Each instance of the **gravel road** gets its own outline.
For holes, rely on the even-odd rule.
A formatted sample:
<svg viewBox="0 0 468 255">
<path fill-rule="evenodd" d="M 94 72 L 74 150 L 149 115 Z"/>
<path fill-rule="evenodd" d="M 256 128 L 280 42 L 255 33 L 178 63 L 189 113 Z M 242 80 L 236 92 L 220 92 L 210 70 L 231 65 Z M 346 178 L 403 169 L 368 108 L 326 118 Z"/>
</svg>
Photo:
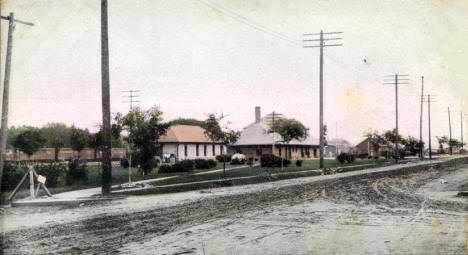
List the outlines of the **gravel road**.
<svg viewBox="0 0 468 255">
<path fill-rule="evenodd" d="M 277 182 L 155 196 L 131 197 L 124 199 L 72 208 L 63 207 L 5 208 L 2 215 L 2 249 L 5 254 L 234 254 L 459 254 L 467 254 L 467 199 L 455 196 L 459 189 L 468 182 L 468 167 L 455 169 L 442 169 L 375 178 L 368 177 L 339 179 L 324 184 L 310 182 L 311 178 L 306 178 Z"/>
</svg>

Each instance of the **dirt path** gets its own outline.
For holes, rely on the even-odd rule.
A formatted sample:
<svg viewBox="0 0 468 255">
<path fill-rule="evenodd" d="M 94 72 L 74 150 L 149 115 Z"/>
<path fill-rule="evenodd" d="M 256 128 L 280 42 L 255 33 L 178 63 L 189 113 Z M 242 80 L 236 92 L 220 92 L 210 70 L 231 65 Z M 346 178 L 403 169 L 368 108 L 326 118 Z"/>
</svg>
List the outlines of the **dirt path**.
<svg viewBox="0 0 468 255">
<path fill-rule="evenodd" d="M 466 254 L 465 232 L 466 200 L 452 197 L 460 183 L 456 181 L 466 179 L 468 169 L 464 168 L 456 171 L 434 170 L 394 177 L 337 179 L 324 185 L 296 181 L 296 185 L 261 184 L 254 187 L 265 187 L 254 192 L 240 192 L 252 185 L 199 192 L 191 192 L 161 196 L 130 198 L 126 200 L 85 206 L 78 208 L 8 208 L 2 217 L 5 223 L 2 243 L 5 254 L 56 254 L 72 252 L 98 254 L 124 253 L 135 254 L 179 254 L 183 253 L 210 254 L 253 254 L 368 253 L 435 253 Z M 442 175 L 448 183 L 443 184 L 438 180 Z M 216 195 L 220 190 L 224 191 L 223 195 Z M 24 224 L 16 224 L 22 220 Z"/>
</svg>

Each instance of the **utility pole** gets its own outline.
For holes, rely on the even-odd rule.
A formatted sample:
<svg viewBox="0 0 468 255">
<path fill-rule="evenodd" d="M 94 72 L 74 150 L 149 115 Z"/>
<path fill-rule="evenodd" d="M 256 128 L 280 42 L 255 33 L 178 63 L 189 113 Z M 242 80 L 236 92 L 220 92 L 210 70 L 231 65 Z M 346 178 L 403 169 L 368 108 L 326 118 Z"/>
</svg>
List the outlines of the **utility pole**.
<svg viewBox="0 0 468 255">
<path fill-rule="evenodd" d="M 450 112 L 450 108 L 448 106 L 448 113 L 449 129 L 449 154 L 452 155 L 452 139 L 451 124 Z"/>
<path fill-rule="evenodd" d="M 431 126 L 430 109 L 430 105 L 431 101 L 435 102 L 433 101 L 435 100 L 431 100 L 431 98 L 434 99 L 434 95 L 429 95 L 428 93 L 426 102 L 428 103 L 428 143 L 429 155 L 429 159 L 432 159 L 432 155 L 431 138 Z"/>
<path fill-rule="evenodd" d="M 110 120 L 110 89 L 109 66 L 109 58 L 108 35 L 108 25 L 107 0 L 101 0 L 101 57 L 102 99 L 103 136 L 103 148 L 102 167 L 103 165 L 102 174 L 102 195 L 109 195 L 111 192 L 112 175 L 111 152 L 111 143 Z"/>
<path fill-rule="evenodd" d="M 2 179 L 5 159 L 7 138 L 8 138 L 8 116 L 9 94 L 9 86 L 11 69 L 11 65 L 13 42 L 13 34 L 15 27 L 15 23 L 18 23 L 31 26 L 35 24 L 15 19 L 14 18 L 14 13 L 12 12 L 7 16 L 1 16 L 1 19 L 8 20 L 9 24 L 8 29 L 7 50 L 5 63 L 5 67 L 4 84 L 2 102 L 1 130 L 0 137 L 0 183 L 2 183 Z"/>
<path fill-rule="evenodd" d="M 384 76 L 384 85 L 394 85 L 395 87 L 395 113 L 396 111 L 395 119 L 396 123 L 395 124 L 395 134 L 396 138 L 395 141 L 396 159 L 398 160 L 400 156 L 399 154 L 399 150 L 398 146 L 399 142 L 399 136 L 398 115 L 398 85 L 407 84 L 409 84 L 409 79 L 403 77 L 407 77 L 410 75 L 402 75 L 396 74 L 394 75 L 390 75 Z"/>
<path fill-rule="evenodd" d="M 422 134 L 423 116 L 423 110 L 424 92 L 424 76 L 422 76 L 421 79 L 421 98 L 420 115 L 420 159 L 424 159 L 423 152 L 423 145 Z"/>
<path fill-rule="evenodd" d="M 128 98 L 128 101 L 124 101 L 124 103 L 129 103 L 130 105 L 129 113 L 133 111 L 133 103 L 137 103 L 141 102 L 133 99 L 135 98 L 138 98 L 140 96 L 136 94 L 139 93 L 139 90 L 129 90 L 127 91 L 120 91 L 123 93 L 128 93 L 130 94 L 122 97 L 127 98 Z M 132 180 L 131 182 L 132 168 L 132 157 L 130 149 L 131 149 L 129 145 L 128 148 L 127 148 L 130 153 L 129 154 L 129 182 L 129 186 L 131 186 Z"/>
<path fill-rule="evenodd" d="M 341 40 L 343 38 L 324 38 L 324 35 L 331 35 L 342 34 L 342 32 L 328 32 L 324 33 L 321 29 L 320 33 L 304 34 L 304 36 L 319 36 L 319 39 L 306 39 L 302 42 L 314 42 L 318 41 L 319 45 L 317 46 L 305 45 L 304 48 L 320 48 L 320 75 L 319 79 L 320 85 L 320 96 L 319 105 L 320 109 L 319 116 L 319 126 L 320 132 L 319 130 L 320 150 L 320 168 L 324 168 L 324 136 L 323 113 L 323 67 L 324 63 L 323 56 L 323 51 L 324 47 L 343 46 L 342 44 L 331 44 L 325 45 L 325 41 L 337 40 Z"/>
</svg>

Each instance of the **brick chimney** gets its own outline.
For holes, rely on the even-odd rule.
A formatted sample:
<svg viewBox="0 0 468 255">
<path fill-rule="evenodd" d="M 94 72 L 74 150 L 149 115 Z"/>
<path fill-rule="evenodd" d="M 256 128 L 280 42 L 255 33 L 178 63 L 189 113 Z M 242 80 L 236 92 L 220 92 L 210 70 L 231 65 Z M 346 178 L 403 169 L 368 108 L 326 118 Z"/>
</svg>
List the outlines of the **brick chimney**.
<svg viewBox="0 0 468 255">
<path fill-rule="evenodd" d="M 256 106 L 255 109 L 255 123 L 259 123 L 261 118 L 261 111 L 259 106 Z"/>
</svg>

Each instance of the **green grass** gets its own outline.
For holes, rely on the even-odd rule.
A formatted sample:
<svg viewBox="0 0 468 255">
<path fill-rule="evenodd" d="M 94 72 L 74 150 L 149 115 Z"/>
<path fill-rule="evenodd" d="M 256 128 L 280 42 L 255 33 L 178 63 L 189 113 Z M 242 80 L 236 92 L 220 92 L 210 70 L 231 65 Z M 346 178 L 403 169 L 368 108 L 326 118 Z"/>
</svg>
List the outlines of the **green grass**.
<svg viewBox="0 0 468 255">
<path fill-rule="evenodd" d="M 284 173 L 319 169 L 319 160 L 305 160 L 301 167 L 296 166 L 294 161 L 290 166 L 284 167 L 282 171 L 281 168 L 267 168 L 259 166 L 249 167 L 239 169 L 227 170 L 225 178 L 222 171 L 220 172 L 211 173 L 200 175 L 192 175 L 189 173 L 173 178 L 150 183 L 155 186 L 167 185 L 181 183 L 197 182 L 211 180 L 217 180 L 227 178 L 231 178 L 251 176 L 258 176 L 267 175 L 275 173 Z M 350 164 L 341 164 L 333 159 L 326 159 L 323 165 L 327 168 L 354 166 L 369 164 L 379 165 L 384 162 L 387 160 L 376 160 L 372 159 L 360 160 L 358 159 L 354 162 Z M 351 170 L 363 169 L 361 167 L 348 169 Z"/>
</svg>

